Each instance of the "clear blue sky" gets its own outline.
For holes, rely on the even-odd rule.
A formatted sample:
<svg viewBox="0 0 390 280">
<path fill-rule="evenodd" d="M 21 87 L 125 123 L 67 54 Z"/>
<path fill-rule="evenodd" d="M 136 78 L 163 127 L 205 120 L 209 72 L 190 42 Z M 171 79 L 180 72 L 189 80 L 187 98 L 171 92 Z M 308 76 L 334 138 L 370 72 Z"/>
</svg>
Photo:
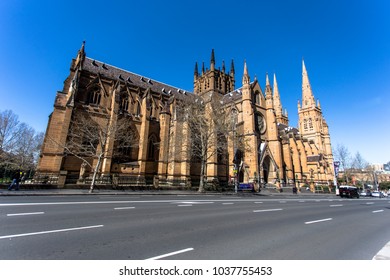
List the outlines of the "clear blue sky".
<svg viewBox="0 0 390 280">
<path fill-rule="evenodd" d="M 257 76 L 264 88 L 266 72 L 277 75 L 282 104 L 288 111 L 291 126 L 297 126 L 297 101 L 301 99 L 301 62 L 304 58 L 315 97 L 320 100 L 324 115 L 330 127 L 332 146 L 345 145 L 353 156 L 358 151 L 369 163 L 384 163 L 390 161 L 390 30 L 390 0 L 355 1 L 330 0 L 322 1 L 299 0 L 283 1 L 244 0 L 152 1 L 84 1 L 80 0 L 50 1 L 7 0 L 0 2 L 0 110 L 12 109 L 24 121 L 39 131 L 45 130 L 57 90 L 62 90 L 63 82 L 68 74 L 71 61 L 85 39 L 87 56 L 150 78 L 191 91 L 193 86 L 193 74 L 195 62 L 209 64 L 211 49 L 215 49 L 217 68 L 224 59 L 229 71 L 231 58 L 235 62 L 236 86 L 240 87 L 245 59 L 252 79 Z"/>
</svg>

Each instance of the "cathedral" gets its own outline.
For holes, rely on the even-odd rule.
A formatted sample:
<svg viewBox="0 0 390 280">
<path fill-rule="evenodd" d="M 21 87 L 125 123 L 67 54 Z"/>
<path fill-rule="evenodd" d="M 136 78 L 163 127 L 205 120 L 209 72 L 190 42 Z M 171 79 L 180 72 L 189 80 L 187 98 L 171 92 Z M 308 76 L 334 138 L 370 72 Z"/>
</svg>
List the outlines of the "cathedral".
<svg viewBox="0 0 390 280">
<path fill-rule="evenodd" d="M 213 49 L 211 54 L 209 67 L 195 65 L 193 80 L 193 93 L 119 68 L 86 56 L 84 43 L 71 63 L 69 75 L 64 82 L 63 90 L 57 92 L 53 111 L 50 116 L 37 170 L 38 176 L 55 177 L 60 187 L 70 184 L 85 184 L 96 173 L 96 183 L 129 186 L 139 186 L 197 188 L 202 180 L 206 186 L 228 187 L 252 184 L 256 189 L 271 186 L 277 188 L 288 186 L 317 185 L 330 186 L 334 180 L 333 159 L 329 129 L 323 115 L 319 101 L 315 100 L 305 65 L 302 60 L 302 100 L 298 104 L 298 128 L 290 127 L 287 111 L 283 108 L 275 74 L 272 85 L 267 73 L 264 90 L 257 79 L 251 80 L 246 62 L 244 62 L 240 83 L 236 82 L 236 72 L 233 60 L 228 71 L 224 62 L 217 68 Z M 194 136 L 203 135 L 199 127 L 195 133 L 190 127 L 203 122 L 209 131 L 217 131 L 217 122 L 222 119 L 226 121 L 218 126 L 230 129 L 220 130 L 209 141 L 202 157 L 189 151 L 204 140 L 196 140 Z M 205 110 L 198 110 L 199 114 L 205 114 L 205 118 L 199 120 L 198 113 L 187 114 L 187 118 L 181 118 L 179 112 L 189 104 L 201 103 Z M 212 100 L 218 100 L 218 106 L 210 106 Z M 97 137 L 93 139 L 86 136 L 91 132 Z M 119 136 L 119 123 L 124 133 Z M 116 127 L 116 131 L 108 131 L 112 127 Z M 124 134 L 132 136 L 125 139 Z"/>
</svg>

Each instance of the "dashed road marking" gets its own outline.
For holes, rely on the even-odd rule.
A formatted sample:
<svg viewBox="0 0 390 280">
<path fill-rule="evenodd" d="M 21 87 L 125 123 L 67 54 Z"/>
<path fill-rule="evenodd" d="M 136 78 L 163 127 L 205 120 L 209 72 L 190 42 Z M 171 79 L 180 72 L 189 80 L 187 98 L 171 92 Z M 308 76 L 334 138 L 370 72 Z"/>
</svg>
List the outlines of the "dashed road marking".
<svg viewBox="0 0 390 280">
<path fill-rule="evenodd" d="M 161 255 L 146 259 L 147 260 L 156 260 L 164 258 L 175 255 L 183 253 L 194 250 L 194 248 L 189 248 L 185 249 L 169 253 Z"/>
<path fill-rule="evenodd" d="M 327 219 L 323 219 L 311 221 L 305 222 L 305 224 L 310 224 L 323 222 L 332 220 L 332 218 L 325 218 Z"/>
<path fill-rule="evenodd" d="M 32 212 L 30 213 L 20 213 L 8 214 L 6 215 L 10 217 L 13 216 L 18 216 L 33 215 L 38 215 L 46 213 L 44 212 Z"/>
<path fill-rule="evenodd" d="M 114 210 L 122 210 L 131 209 L 135 209 L 135 207 L 116 207 L 118 208 L 114 208 Z"/>
<path fill-rule="evenodd" d="M 45 234 L 52 233 L 64 232 L 69 231 L 74 231 L 79 230 L 90 229 L 94 228 L 103 227 L 103 225 L 96 225 L 94 226 L 89 226 L 83 227 L 71 228 L 55 230 L 47 231 L 35 232 L 19 234 L 9 235 L 4 236 L 0 236 L 0 239 L 6 239 L 11 238 L 28 236 Z"/>
<path fill-rule="evenodd" d="M 383 210 L 374 210 L 376 211 L 372 211 L 372 213 L 377 213 L 385 211 Z"/>
<path fill-rule="evenodd" d="M 254 213 L 265 212 L 281 211 L 284 209 L 279 208 L 277 209 L 269 209 L 257 210 L 253 210 Z"/>
</svg>

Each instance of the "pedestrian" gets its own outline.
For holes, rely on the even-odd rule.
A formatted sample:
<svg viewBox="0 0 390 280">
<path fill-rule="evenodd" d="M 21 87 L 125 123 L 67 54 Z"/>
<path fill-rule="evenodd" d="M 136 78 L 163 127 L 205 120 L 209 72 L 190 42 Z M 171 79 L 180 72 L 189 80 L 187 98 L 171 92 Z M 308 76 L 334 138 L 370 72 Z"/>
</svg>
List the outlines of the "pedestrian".
<svg viewBox="0 0 390 280">
<path fill-rule="evenodd" d="M 15 190 L 18 191 L 19 191 L 19 184 L 21 179 L 20 174 L 21 172 L 18 171 L 14 173 L 12 180 L 12 182 L 8 188 L 9 192 L 15 185 Z"/>
</svg>

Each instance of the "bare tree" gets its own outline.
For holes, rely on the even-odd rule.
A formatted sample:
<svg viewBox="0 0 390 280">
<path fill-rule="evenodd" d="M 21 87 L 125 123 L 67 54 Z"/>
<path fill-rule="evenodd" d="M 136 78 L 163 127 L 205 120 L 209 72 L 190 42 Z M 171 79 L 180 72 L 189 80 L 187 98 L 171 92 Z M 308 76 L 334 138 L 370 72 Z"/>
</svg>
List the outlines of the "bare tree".
<svg viewBox="0 0 390 280">
<path fill-rule="evenodd" d="M 364 169 L 368 166 L 368 162 L 363 158 L 359 152 L 357 152 L 354 157 L 352 161 L 352 163 L 351 167 L 358 170 L 362 171 Z"/>
<path fill-rule="evenodd" d="M 112 118 L 108 114 L 104 115 L 96 116 L 75 110 L 71 121 L 66 143 L 63 147 L 65 153 L 72 155 L 79 159 L 92 170 L 92 178 L 89 192 L 92 193 L 95 186 L 97 177 L 101 169 L 104 159 L 114 154 L 119 150 L 133 147 L 139 142 L 131 127 L 128 117 Z M 54 144 L 59 145 L 59 143 Z"/>
<path fill-rule="evenodd" d="M 20 123 L 17 116 L 11 110 L 0 112 L 0 165 L 5 165 L 7 168 L 25 170 L 31 170 L 35 169 L 41 144 L 43 141 L 43 133 L 38 133 L 31 127 L 25 123 Z"/>
<path fill-rule="evenodd" d="M 43 141 L 43 133 L 36 133 L 34 129 L 30 127 L 25 123 L 21 123 L 18 132 L 18 140 L 15 144 L 15 148 L 13 152 L 13 160 L 17 165 L 19 169 L 24 170 L 30 170 L 34 169 L 37 162 L 37 155 L 40 149 L 40 147 Z"/>
<path fill-rule="evenodd" d="M 189 141 L 183 144 L 181 151 L 188 153 L 188 156 L 193 159 L 200 162 L 200 182 L 198 192 L 204 192 L 207 167 L 208 162 L 217 157 L 227 154 L 227 139 L 232 127 L 231 122 L 231 118 L 228 118 L 226 113 L 227 109 L 223 104 L 221 100 L 216 97 L 205 100 L 199 96 L 191 102 L 186 102 L 177 106 L 177 119 L 183 121 L 187 129 L 188 129 Z"/>
<path fill-rule="evenodd" d="M 7 110 L 0 113 L 0 159 L 4 162 L 9 161 L 9 155 L 14 151 L 17 141 L 18 143 L 19 135 L 20 123 L 18 119 L 18 116 L 14 114 L 11 110 Z"/>
<path fill-rule="evenodd" d="M 343 144 L 338 144 L 336 148 L 333 153 L 335 157 L 335 159 L 339 161 L 342 169 L 343 170 L 346 177 L 346 183 L 348 183 L 348 170 L 350 167 L 350 163 L 351 159 L 350 158 L 350 154 L 346 146 L 342 145 Z"/>
</svg>

